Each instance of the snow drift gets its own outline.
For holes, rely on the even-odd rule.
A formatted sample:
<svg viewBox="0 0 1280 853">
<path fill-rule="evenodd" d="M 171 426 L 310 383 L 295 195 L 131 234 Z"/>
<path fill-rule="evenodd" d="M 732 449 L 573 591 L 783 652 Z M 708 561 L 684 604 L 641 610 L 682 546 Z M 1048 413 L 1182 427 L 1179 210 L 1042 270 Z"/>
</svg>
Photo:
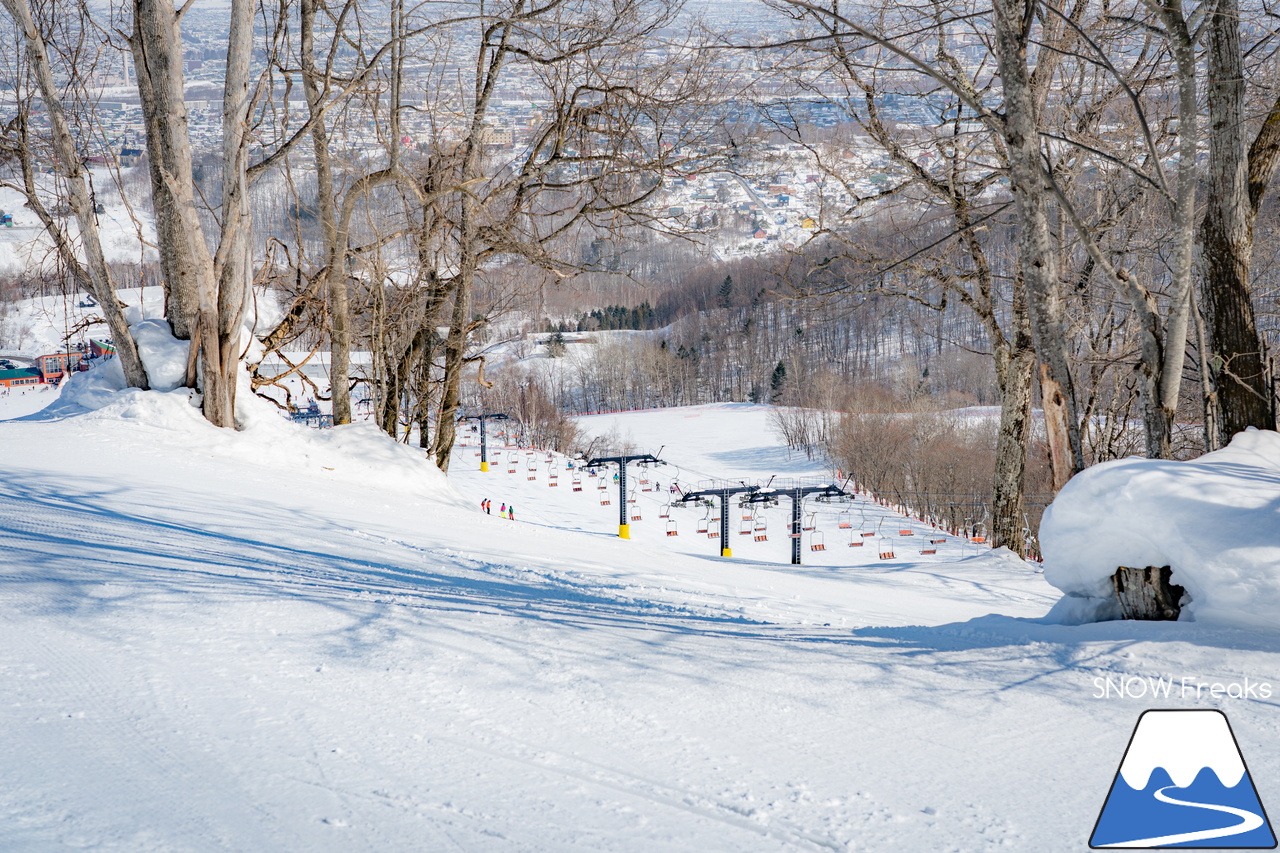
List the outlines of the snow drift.
<svg viewBox="0 0 1280 853">
<path fill-rule="evenodd" d="M 1133 458 L 1100 464 L 1076 476 L 1062 491 L 1044 515 L 1040 535 L 1047 581 L 1067 594 L 1050 615 L 1056 621 L 1075 623 L 1120 618 L 1110 581 L 1117 567 L 1172 566 L 1172 583 L 1185 587 L 1190 600 L 1183 608 L 1183 618 L 1248 627 L 1274 626 L 1274 614 L 1280 611 L 1280 434 L 1252 429 L 1236 436 L 1228 447 L 1187 462 Z"/>
<path fill-rule="evenodd" d="M 132 422 L 168 447 L 236 460 L 251 466 L 289 476 L 298 471 L 325 471 L 328 480 L 365 487 L 372 483 L 406 496 L 427 497 L 450 505 L 472 507 L 452 487 L 443 473 L 421 450 L 394 441 L 370 423 L 362 422 L 325 430 L 312 429 L 289 422 L 274 405 L 252 393 L 247 374 L 241 372 L 236 402 L 237 430 L 220 429 L 207 422 L 198 410 L 198 395 L 189 388 L 178 387 L 184 376 L 188 343 L 173 337 L 168 324 L 162 320 L 142 320 L 130 326 L 154 391 L 127 387 L 118 358 L 106 359 L 87 372 L 71 374 L 63 384 L 59 397 L 31 419 L 44 421 L 79 416 L 102 425 L 118 421 Z"/>
</svg>

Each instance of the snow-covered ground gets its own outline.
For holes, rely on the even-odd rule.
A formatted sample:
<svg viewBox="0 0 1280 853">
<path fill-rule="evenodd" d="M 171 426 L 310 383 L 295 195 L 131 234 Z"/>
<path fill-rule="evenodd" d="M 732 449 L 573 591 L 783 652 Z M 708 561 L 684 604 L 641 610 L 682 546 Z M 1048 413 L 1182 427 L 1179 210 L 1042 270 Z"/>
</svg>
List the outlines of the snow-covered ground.
<svg viewBox="0 0 1280 853">
<path fill-rule="evenodd" d="M 89 180 L 98 191 L 95 197 L 104 207 L 97 220 L 103 250 L 108 262 L 134 263 L 155 257 L 154 250 L 145 247 L 153 244 L 156 238 L 150 210 L 142 207 L 131 207 L 122 201 L 111 172 L 105 168 L 90 169 Z M 0 273 L 51 268 L 55 265 L 55 251 L 36 214 L 26 207 L 24 197 L 15 190 L 0 187 L 0 209 L 13 217 L 12 226 L 0 227 Z M 37 185 L 46 195 L 46 205 L 57 212 L 57 195 L 52 186 L 54 179 L 52 175 L 42 175 L 37 178 Z M 62 220 L 72 238 L 79 234 L 74 217 L 66 216 Z"/>
<path fill-rule="evenodd" d="M 884 560 L 837 543 L 840 506 L 827 507 L 828 548 L 790 567 L 783 538 L 734 545 L 734 558 L 720 558 L 688 510 L 668 538 L 652 502 L 627 542 L 616 537 L 616 504 L 602 508 L 593 488 L 574 493 L 565 468 L 555 489 L 499 462 L 482 475 L 471 448 L 460 448 L 447 480 L 414 449 L 388 442 L 366 425 L 318 432 L 288 424 L 263 402 L 241 400 L 249 428 L 236 434 L 207 426 L 181 393 L 129 393 L 95 413 L 62 408 L 31 416 L 27 396 L 0 399 L 0 826 L 0 850 L 545 851 L 1084 850 L 1139 713 L 1149 707 L 1222 708 L 1228 715 L 1263 803 L 1280 803 L 1280 693 L 1236 699 L 1194 683 L 1280 685 L 1280 635 L 1193 623 L 1054 625 L 1040 619 L 1060 596 L 1031 564 L 974 550 Z M 777 444 L 759 407 L 723 406 L 588 418 L 591 431 L 616 431 L 672 462 L 655 479 L 819 474 Z M 1133 696 L 1147 675 L 1174 678 L 1169 697 Z M 501 502 L 516 503 L 516 522 L 496 517 Z M 494 500 L 493 517 L 477 510 L 482 498 Z"/>
<path fill-rule="evenodd" d="M 111 337 L 101 307 L 84 293 L 67 296 L 58 294 L 19 300 L 9 304 L 7 314 L 0 310 L 0 357 L 19 355 L 28 358 L 65 351 L 68 343 L 72 345 L 94 338 L 101 339 Z M 126 305 L 126 310 L 132 321 L 163 317 L 164 295 L 160 286 L 143 288 L 122 288 L 117 291 L 118 298 Z"/>
</svg>

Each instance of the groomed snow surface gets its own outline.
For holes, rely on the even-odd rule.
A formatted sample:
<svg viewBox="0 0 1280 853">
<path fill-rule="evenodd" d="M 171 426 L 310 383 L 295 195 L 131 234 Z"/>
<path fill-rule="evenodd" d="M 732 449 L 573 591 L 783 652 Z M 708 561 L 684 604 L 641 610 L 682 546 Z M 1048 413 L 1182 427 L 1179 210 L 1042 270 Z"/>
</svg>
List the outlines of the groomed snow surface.
<svg viewBox="0 0 1280 853">
<path fill-rule="evenodd" d="M 460 448 L 447 479 L 415 449 L 390 442 L 365 425 L 316 432 L 287 423 L 268 405 L 241 395 L 242 432 L 208 427 L 182 391 L 110 393 L 110 382 L 88 374 L 45 411 L 29 414 L 34 393 L 0 399 L 0 552 L 0 851 L 206 851 L 1051 851 L 1084 849 L 1137 717 L 1147 707 L 1222 708 L 1228 714 L 1264 803 L 1280 803 L 1280 720 L 1273 702 L 1181 691 L 1155 701 L 1133 687 L 1148 675 L 1280 686 L 1280 644 L 1272 630 L 1206 622 L 1058 625 L 1042 619 L 1061 596 L 1031 564 L 962 546 L 928 559 L 906 550 L 888 562 L 835 541 L 790 567 L 782 537 L 718 558 L 715 542 L 692 536 L 697 514 L 678 516 L 680 536 L 663 535 L 653 503 L 628 542 L 617 539 L 616 505 L 602 508 L 594 491 L 527 480 L 524 471 L 478 473 L 473 449 Z M 586 419 L 589 430 L 629 432 L 640 450 L 662 451 L 682 479 L 804 475 L 817 469 L 776 445 L 763 408 L 716 406 Z M 518 521 L 497 518 L 501 502 L 515 503 Z M 1130 688 L 1097 699 L 1105 679 Z M 829 507 L 828 536 L 847 534 Z"/>
</svg>

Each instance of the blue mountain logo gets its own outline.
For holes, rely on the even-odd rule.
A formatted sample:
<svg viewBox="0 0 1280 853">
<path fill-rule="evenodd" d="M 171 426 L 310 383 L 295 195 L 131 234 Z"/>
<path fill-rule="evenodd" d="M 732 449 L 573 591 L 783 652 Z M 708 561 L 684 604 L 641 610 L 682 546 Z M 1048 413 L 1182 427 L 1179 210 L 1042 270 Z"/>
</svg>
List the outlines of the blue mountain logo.
<svg viewBox="0 0 1280 853">
<path fill-rule="evenodd" d="M 1274 849 L 1278 844 L 1227 719 L 1224 713 L 1216 710 L 1150 710 L 1141 714 L 1090 839 L 1090 848 L 1193 848 Z"/>
</svg>

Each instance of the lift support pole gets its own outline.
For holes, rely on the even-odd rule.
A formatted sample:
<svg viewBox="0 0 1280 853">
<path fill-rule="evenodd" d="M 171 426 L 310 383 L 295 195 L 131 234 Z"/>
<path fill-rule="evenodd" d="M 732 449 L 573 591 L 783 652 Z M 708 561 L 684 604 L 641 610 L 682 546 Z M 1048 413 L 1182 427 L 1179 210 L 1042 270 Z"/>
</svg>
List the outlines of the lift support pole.
<svg viewBox="0 0 1280 853">
<path fill-rule="evenodd" d="M 805 497 L 811 495 L 829 498 L 850 496 L 842 487 L 832 484 L 813 486 L 801 486 L 790 488 L 762 488 L 749 498 L 747 502 L 758 503 L 773 501 L 784 495 L 790 498 L 792 503 L 791 523 L 789 533 L 791 541 L 791 565 L 801 565 L 802 541 L 802 504 Z"/>
<path fill-rule="evenodd" d="M 581 463 L 588 467 L 602 467 L 609 464 L 617 464 L 619 468 L 619 538 L 630 539 L 626 493 L 627 483 L 626 467 L 628 462 L 638 462 L 644 464 L 666 464 L 654 454 L 636 454 L 632 455 L 595 458 Z"/>
<path fill-rule="evenodd" d="M 720 520 L 720 556 L 725 557 L 732 557 L 732 550 L 729 545 L 729 531 L 728 510 L 730 497 L 739 494 L 751 494 L 757 492 L 761 487 L 757 485 L 742 485 L 698 490 L 684 493 L 681 498 L 682 503 L 703 499 L 712 499 L 719 498 L 721 511 Z"/>
<path fill-rule="evenodd" d="M 510 418 L 506 413 L 486 413 L 484 414 L 462 417 L 459 421 L 474 420 L 478 420 L 480 427 L 480 436 L 481 456 L 480 471 L 485 472 L 489 471 L 487 455 L 486 426 L 487 420 L 505 420 Z"/>
</svg>

